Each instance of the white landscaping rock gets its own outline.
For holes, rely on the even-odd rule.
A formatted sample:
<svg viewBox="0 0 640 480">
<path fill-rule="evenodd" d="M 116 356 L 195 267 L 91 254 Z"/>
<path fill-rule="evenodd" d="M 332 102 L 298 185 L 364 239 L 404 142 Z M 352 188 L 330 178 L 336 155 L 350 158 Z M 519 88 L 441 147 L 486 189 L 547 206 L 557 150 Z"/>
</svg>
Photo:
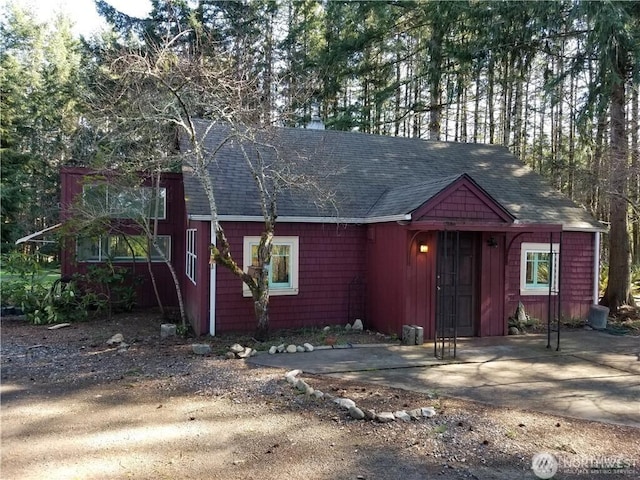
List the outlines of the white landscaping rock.
<svg viewBox="0 0 640 480">
<path fill-rule="evenodd" d="M 245 347 L 243 351 L 239 353 L 237 353 L 238 358 L 240 358 L 244 359 L 249 357 L 252 355 L 252 351 L 254 351 L 249 347 Z"/>
<path fill-rule="evenodd" d="M 329 326 L 325 326 L 323 329 L 324 332 L 329 332 L 331 329 L 331 327 Z"/>
<path fill-rule="evenodd" d="M 277 347 L 275 346 L 271 346 L 268 352 L 268 353 L 272 355 L 277 353 Z"/>
<path fill-rule="evenodd" d="M 242 345 L 235 343 L 237 344 L 233 344 L 230 348 L 230 352 L 231 351 L 236 354 L 242 353 L 244 351 L 244 347 Z"/>
<path fill-rule="evenodd" d="M 288 371 L 285 375 L 286 379 L 287 378 L 291 377 L 294 378 L 303 373 L 302 370 L 298 369 L 293 369 L 295 370 Z"/>
<path fill-rule="evenodd" d="M 402 410 L 403 411 L 397 411 L 393 413 L 394 417 L 401 421 L 408 422 L 412 421 L 410 416 L 406 411 Z"/>
<path fill-rule="evenodd" d="M 432 407 L 424 407 L 421 409 L 422 415 L 423 417 L 430 418 L 436 415 L 436 412 L 434 408 Z"/>
<path fill-rule="evenodd" d="M 421 418 L 422 416 L 422 410 L 419 408 L 408 411 L 407 412 L 409 416 L 410 416 L 412 420 L 417 420 Z"/>
<path fill-rule="evenodd" d="M 297 379 L 294 385 L 297 390 L 305 392 L 309 387 L 309 386 L 305 381 L 301 379 Z"/>
<path fill-rule="evenodd" d="M 303 346 L 296 346 L 296 351 L 297 353 L 301 353 L 305 352 L 305 350 Z"/>
<path fill-rule="evenodd" d="M 297 348 L 296 345 L 289 345 L 286 347 L 286 351 L 289 353 L 295 353 L 297 352 Z"/>
<path fill-rule="evenodd" d="M 353 400 L 346 398 L 335 398 L 333 401 L 341 407 L 345 409 L 348 409 L 356 406 L 355 402 Z"/>
<path fill-rule="evenodd" d="M 376 420 L 381 423 L 387 423 L 395 421 L 395 416 L 390 412 L 382 412 L 378 414 L 376 414 Z"/>
<path fill-rule="evenodd" d="M 283 344 L 280 345 L 276 347 L 277 353 L 281 353 L 285 352 L 286 348 L 287 347 Z"/>
<path fill-rule="evenodd" d="M 119 344 L 123 342 L 124 340 L 124 338 L 122 334 L 120 333 L 118 333 L 114 335 L 106 342 L 108 345 L 112 345 L 117 343 Z"/>
<path fill-rule="evenodd" d="M 353 324 L 352 329 L 355 331 L 363 331 L 363 323 L 361 319 L 356 319 Z"/>
<path fill-rule="evenodd" d="M 345 326 L 345 330 L 348 331 L 352 330 L 352 325 L 349 323 L 348 322 Z"/>
<path fill-rule="evenodd" d="M 318 390 L 314 390 L 312 396 L 317 399 L 323 399 L 325 395 L 322 391 Z"/>
<path fill-rule="evenodd" d="M 361 420 L 365 418 L 365 414 L 364 413 L 361 409 L 356 406 L 354 406 L 349 408 L 349 414 L 352 418 L 357 420 Z"/>
<path fill-rule="evenodd" d="M 312 344 L 308 343 L 304 343 L 303 346 L 304 350 L 307 352 L 313 352 L 314 350 L 314 348 Z"/>
</svg>

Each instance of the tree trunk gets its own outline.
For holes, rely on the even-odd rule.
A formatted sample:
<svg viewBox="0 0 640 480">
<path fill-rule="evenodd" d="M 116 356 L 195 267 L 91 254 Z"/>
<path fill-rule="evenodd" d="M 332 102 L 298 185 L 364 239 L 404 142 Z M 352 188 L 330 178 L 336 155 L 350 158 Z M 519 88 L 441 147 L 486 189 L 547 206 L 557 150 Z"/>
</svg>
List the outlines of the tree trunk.
<svg viewBox="0 0 640 480">
<path fill-rule="evenodd" d="M 622 304 L 634 304 L 630 286 L 630 246 L 628 230 L 628 207 L 626 195 L 627 190 L 628 172 L 625 121 L 625 85 L 623 81 L 613 83 L 611 94 L 610 116 L 611 120 L 610 149 L 611 175 L 609 253 L 609 271 L 607 287 L 600 303 L 609 307 L 611 312 L 615 313 Z"/>
</svg>

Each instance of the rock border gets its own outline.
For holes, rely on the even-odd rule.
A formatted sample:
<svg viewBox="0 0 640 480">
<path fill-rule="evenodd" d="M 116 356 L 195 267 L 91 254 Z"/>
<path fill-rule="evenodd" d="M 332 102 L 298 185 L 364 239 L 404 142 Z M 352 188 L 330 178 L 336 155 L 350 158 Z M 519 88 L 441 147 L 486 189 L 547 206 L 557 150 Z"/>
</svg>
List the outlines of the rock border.
<svg viewBox="0 0 640 480">
<path fill-rule="evenodd" d="M 355 420 L 365 420 L 376 421 L 380 423 L 388 423 L 396 421 L 407 422 L 415 421 L 425 418 L 431 418 L 435 416 L 436 412 L 434 407 L 423 407 L 410 410 L 400 410 L 393 412 L 384 412 L 376 413 L 374 410 L 358 407 L 354 401 L 348 398 L 336 397 L 315 389 L 299 377 L 303 372 L 299 369 L 295 369 L 285 373 L 285 380 L 294 388 L 309 397 L 314 399 L 331 401 L 336 404 L 341 408 L 348 411 L 349 416 Z"/>
</svg>

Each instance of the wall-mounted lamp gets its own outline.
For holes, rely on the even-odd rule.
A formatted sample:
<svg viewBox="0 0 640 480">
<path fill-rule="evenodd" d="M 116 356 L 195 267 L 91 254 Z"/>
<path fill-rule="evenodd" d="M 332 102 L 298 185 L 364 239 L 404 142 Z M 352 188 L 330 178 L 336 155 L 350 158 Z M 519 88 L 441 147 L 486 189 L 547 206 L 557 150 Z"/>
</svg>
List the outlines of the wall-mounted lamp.
<svg viewBox="0 0 640 480">
<path fill-rule="evenodd" d="M 427 244 L 423 242 L 420 242 L 419 245 L 419 252 L 422 253 L 427 253 L 429 249 Z"/>
<path fill-rule="evenodd" d="M 491 236 L 487 241 L 487 245 L 492 248 L 494 248 L 498 247 L 498 243 L 497 239 L 493 236 Z"/>
</svg>

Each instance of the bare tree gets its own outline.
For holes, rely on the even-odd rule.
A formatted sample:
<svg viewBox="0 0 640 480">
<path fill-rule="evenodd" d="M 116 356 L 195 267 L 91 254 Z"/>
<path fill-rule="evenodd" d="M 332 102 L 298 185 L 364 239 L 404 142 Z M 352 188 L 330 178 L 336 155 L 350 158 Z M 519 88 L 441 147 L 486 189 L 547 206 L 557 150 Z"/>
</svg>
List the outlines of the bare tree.
<svg viewBox="0 0 640 480">
<path fill-rule="evenodd" d="M 186 328 L 187 322 L 179 278 L 169 254 L 161 243 L 158 233 L 158 220 L 160 216 L 160 171 L 146 179 L 135 172 L 132 174 L 91 175 L 86 178 L 83 188 L 94 189 L 95 193 L 87 193 L 76 199 L 71 208 L 73 220 L 67 224 L 67 229 L 75 235 L 83 236 L 99 235 L 120 236 L 126 243 L 134 263 L 137 257 L 144 258 L 152 282 L 157 303 L 164 317 L 165 312 L 153 270 L 151 265 L 153 256 L 159 257 L 169 270 L 176 290 L 182 327 Z M 144 243 L 139 243 L 136 237 L 144 237 Z M 147 187 L 143 186 L 146 180 L 151 184 Z"/>
<path fill-rule="evenodd" d="M 262 339 L 268 335 L 269 323 L 269 293 L 268 274 L 277 216 L 277 199 L 282 189 L 292 187 L 321 189 L 306 175 L 296 173 L 291 162 L 281 155 L 276 132 L 272 125 L 263 123 L 269 116 L 264 114 L 260 86 L 255 78 L 238 68 L 237 58 L 196 56 L 173 47 L 178 44 L 179 35 L 150 50 L 121 52 L 109 62 L 103 86 L 111 99 L 101 113 L 113 123 L 113 135 L 125 133 L 133 141 L 132 135 L 140 139 L 156 139 L 160 144 L 167 139 L 167 125 L 174 126 L 174 139 L 183 147 L 172 152 L 198 181 L 208 202 L 215 239 L 211 245 L 211 262 L 224 266 L 247 285 L 252 295 L 257 323 L 256 337 Z M 219 220 L 214 178 L 216 162 L 221 150 L 231 142 L 240 149 L 246 168 L 255 182 L 260 208 L 264 222 L 257 253 L 257 267 L 250 272 L 244 271 L 231 254 L 231 247 Z M 211 132 L 221 130 L 225 132 L 212 149 L 206 142 Z M 144 169 L 144 157 L 138 168 Z"/>
</svg>

